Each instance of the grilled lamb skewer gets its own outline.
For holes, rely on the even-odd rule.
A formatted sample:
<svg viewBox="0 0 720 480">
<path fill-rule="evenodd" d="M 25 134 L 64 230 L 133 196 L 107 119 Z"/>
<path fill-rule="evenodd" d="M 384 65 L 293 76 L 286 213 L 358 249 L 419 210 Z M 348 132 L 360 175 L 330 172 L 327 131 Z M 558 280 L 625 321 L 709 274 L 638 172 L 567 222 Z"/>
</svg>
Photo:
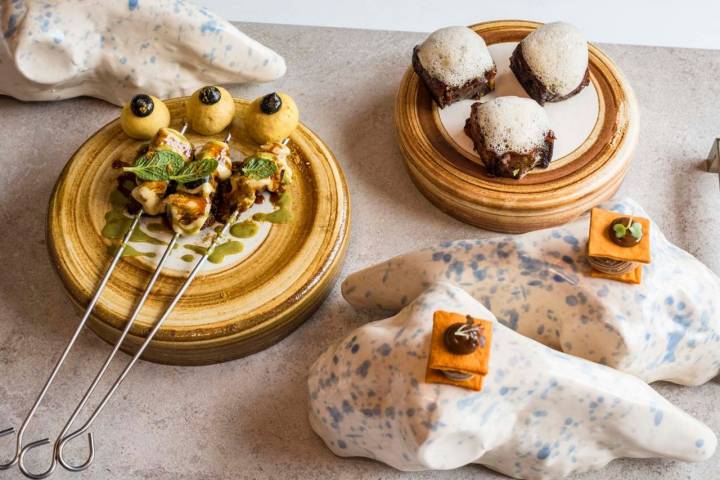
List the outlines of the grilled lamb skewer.
<svg viewBox="0 0 720 480">
<path fill-rule="evenodd" d="M 278 192 L 283 185 L 291 183 L 292 179 L 292 171 L 288 164 L 288 160 L 291 151 L 285 144 L 278 142 L 262 145 L 255 155 L 247 158 L 240 169 L 233 173 L 230 179 L 230 190 L 227 195 L 230 210 L 237 209 L 241 212 L 248 210 L 255 202 L 256 195 L 266 190 L 270 192 Z M 270 175 L 259 178 L 254 175 L 246 173 L 243 169 L 253 157 L 271 161 L 275 171 Z"/>
<path fill-rule="evenodd" d="M 177 193 L 169 195 L 164 201 L 169 222 L 175 232 L 184 235 L 192 235 L 201 229 L 206 223 L 211 213 L 212 200 L 215 193 L 218 181 L 226 180 L 231 174 L 230 146 L 225 142 L 210 139 L 195 156 L 195 161 L 201 161 L 205 159 L 214 159 L 218 162 L 215 171 L 209 176 L 199 180 L 178 185 Z"/>
<path fill-rule="evenodd" d="M 166 209 L 162 201 L 165 196 L 169 185 L 169 181 L 144 181 L 138 180 L 137 185 L 132 191 L 131 195 L 142 207 L 145 213 L 149 215 L 159 215 Z M 145 155 L 150 155 L 156 151 L 171 151 L 180 155 L 186 163 L 193 159 L 193 147 L 189 140 L 179 131 L 169 128 L 161 128 L 152 139 Z"/>
</svg>

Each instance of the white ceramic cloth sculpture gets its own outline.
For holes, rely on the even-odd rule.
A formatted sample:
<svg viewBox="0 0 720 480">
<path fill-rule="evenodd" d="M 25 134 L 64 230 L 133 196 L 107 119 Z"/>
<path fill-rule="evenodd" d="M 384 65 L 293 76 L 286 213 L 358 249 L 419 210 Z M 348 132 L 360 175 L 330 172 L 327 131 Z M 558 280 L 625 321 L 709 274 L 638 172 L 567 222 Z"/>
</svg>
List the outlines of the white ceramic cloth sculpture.
<svg viewBox="0 0 720 480">
<path fill-rule="evenodd" d="M 434 310 L 452 311 L 497 322 L 484 306 L 459 287 L 446 283 L 434 284 L 396 316 L 362 326 L 329 348 L 311 367 L 309 381 L 311 425 L 335 454 L 343 456 L 361 456 L 375 459 L 401 470 L 450 469 L 475 462 L 515 478 L 553 478 L 600 468 L 617 457 L 664 457 L 697 462 L 711 457 L 718 440 L 709 428 L 668 402 L 644 382 L 628 374 L 557 351 L 521 335 L 499 323 L 494 323 L 488 371 L 482 391 L 478 392 L 448 385 L 424 383 Z"/>
<path fill-rule="evenodd" d="M 118 105 L 129 100 L 133 95 L 142 92 L 165 98 L 186 95 L 203 85 L 271 81 L 284 75 L 286 68 L 284 59 L 271 50 L 248 37 L 222 18 L 185 0 L 0 0 L 1 37 L 0 42 L 0 94 L 9 95 L 21 100 L 57 100 L 84 95 L 97 97 Z"/>
<path fill-rule="evenodd" d="M 651 264 L 643 267 L 642 285 L 634 285 L 592 277 L 585 256 L 589 220 L 588 216 L 568 225 L 517 236 L 505 236 L 487 240 L 465 240 L 445 243 L 435 247 L 400 256 L 349 276 L 342 285 L 343 296 L 355 307 L 374 307 L 397 311 L 422 292 L 430 283 L 440 280 L 451 281 L 465 289 L 494 313 L 500 322 L 524 335 L 569 354 L 604 364 L 634 375 L 648 382 L 664 380 L 686 385 L 700 385 L 716 376 L 720 368 L 720 279 L 697 259 L 667 241 L 654 222 L 651 226 Z M 602 208 L 647 218 L 647 213 L 632 200 L 605 203 Z"/>
</svg>

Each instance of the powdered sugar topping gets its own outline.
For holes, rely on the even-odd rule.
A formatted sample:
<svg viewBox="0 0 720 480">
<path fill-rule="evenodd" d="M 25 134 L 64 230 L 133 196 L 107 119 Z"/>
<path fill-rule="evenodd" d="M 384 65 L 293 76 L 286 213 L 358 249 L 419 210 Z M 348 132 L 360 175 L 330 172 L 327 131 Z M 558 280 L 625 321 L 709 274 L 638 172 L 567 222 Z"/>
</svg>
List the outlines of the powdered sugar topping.
<svg viewBox="0 0 720 480">
<path fill-rule="evenodd" d="M 431 76 L 450 86 L 459 87 L 475 78 L 484 76 L 485 72 L 495 67 L 489 51 L 482 37 L 469 28 L 461 26 L 452 26 L 440 29 L 431 34 L 421 45 L 418 52 L 418 56 L 421 63 Z"/>
<path fill-rule="evenodd" d="M 588 64 L 588 56 L 587 41 L 579 30 L 572 25 L 564 22 L 554 22 L 542 26 L 526 37 L 521 43 L 523 57 L 532 71 L 549 91 L 557 95 L 567 95 L 577 88 L 583 80 Z"/>
</svg>

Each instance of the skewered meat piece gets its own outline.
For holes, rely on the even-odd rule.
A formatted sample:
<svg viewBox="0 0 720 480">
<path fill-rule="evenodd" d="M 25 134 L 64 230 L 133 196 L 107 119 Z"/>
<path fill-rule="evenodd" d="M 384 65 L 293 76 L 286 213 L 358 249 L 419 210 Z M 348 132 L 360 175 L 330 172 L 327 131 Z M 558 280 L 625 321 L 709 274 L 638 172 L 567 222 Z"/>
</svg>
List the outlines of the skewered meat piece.
<svg viewBox="0 0 720 480">
<path fill-rule="evenodd" d="M 193 154 L 193 147 L 191 143 L 183 134 L 176 130 L 169 128 L 160 128 L 149 144 L 149 148 L 148 152 L 153 151 L 172 151 L 181 155 L 186 162 L 192 160 Z"/>
<path fill-rule="evenodd" d="M 151 215 L 160 215 L 164 210 L 163 198 L 167 192 L 169 182 L 165 181 L 144 181 L 138 180 L 137 185 L 131 192 L 131 196 L 140 203 L 146 214 Z M 169 128 L 161 128 L 152 139 L 145 154 L 146 155 L 151 154 L 152 151 L 172 151 L 181 155 L 186 162 L 191 160 L 193 152 L 192 145 L 188 139 L 182 134 L 176 130 Z"/>
<path fill-rule="evenodd" d="M 250 177 L 244 175 L 236 176 L 236 181 L 242 181 L 255 191 L 259 193 L 265 190 L 272 192 L 277 192 L 280 188 L 282 184 L 289 184 L 292 180 L 292 172 L 288 165 L 287 160 L 290 154 L 290 150 L 287 146 L 280 143 L 262 145 L 256 154 L 256 156 L 272 160 L 276 167 L 275 173 L 267 177 L 258 179 Z"/>
<path fill-rule="evenodd" d="M 225 142 L 214 140 L 210 140 L 203 145 L 195 155 L 195 160 L 200 161 L 207 159 L 215 159 L 218 165 L 213 173 L 205 178 L 179 185 L 177 194 L 171 195 L 166 199 L 167 213 L 169 222 L 175 232 L 189 235 L 197 232 L 206 224 L 211 213 L 212 202 L 218 182 L 229 178 L 232 172 L 232 168 L 229 145 Z"/>
<path fill-rule="evenodd" d="M 200 161 L 206 159 L 216 159 L 218 166 L 212 175 L 199 180 L 180 185 L 177 190 L 183 192 L 202 196 L 209 200 L 215 192 L 218 181 L 225 180 L 229 178 L 232 172 L 232 168 L 229 145 L 225 142 L 214 140 L 210 140 L 204 144 L 201 148 L 195 155 L 195 160 Z"/>
<path fill-rule="evenodd" d="M 280 190 L 283 184 L 289 184 L 292 180 L 292 171 L 288 164 L 288 159 L 291 152 L 287 146 L 281 143 L 272 143 L 261 146 L 256 155 L 269 160 L 275 164 L 275 172 L 270 176 L 263 178 L 254 178 L 244 175 L 242 169 L 230 176 L 230 191 L 227 195 L 231 208 L 235 207 L 242 211 L 249 209 L 255 201 L 256 195 L 266 190 L 270 192 L 276 192 Z"/>
<path fill-rule="evenodd" d="M 168 219 L 174 232 L 184 235 L 191 235 L 197 233 L 204 225 L 210 213 L 211 203 L 201 196 L 184 193 L 177 193 L 169 195 L 165 200 L 167 211 Z"/>
<path fill-rule="evenodd" d="M 216 140 L 211 140 L 204 144 L 200 151 L 196 154 L 195 158 L 198 160 L 202 160 L 206 158 L 213 158 L 217 160 L 218 165 L 214 175 L 220 181 L 225 180 L 231 176 L 232 168 L 230 154 L 230 148 L 228 144 L 224 142 Z"/>
<path fill-rule="evenodd" d="M 158 215 L 164 210 L 163 197 L 164 197 L 168 187 L 168 182 L 164 181 L 145 181 L 136 186 L 131 192 L 131 196 L 142 205 L 142 207 L 146 214 L 151 215 Z"/>
</svg>

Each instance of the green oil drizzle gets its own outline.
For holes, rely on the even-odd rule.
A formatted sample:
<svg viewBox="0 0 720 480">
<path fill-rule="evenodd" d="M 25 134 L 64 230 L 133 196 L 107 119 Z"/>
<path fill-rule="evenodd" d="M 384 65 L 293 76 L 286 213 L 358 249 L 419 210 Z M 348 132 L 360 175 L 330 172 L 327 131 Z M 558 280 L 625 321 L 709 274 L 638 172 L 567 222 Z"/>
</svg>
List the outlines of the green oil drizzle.
<svg viewBox="0 0 720 480">
<path fill-rule="evenodd" d="M 131 201 L 118 190 L 114 188 L 110 194 L 109 200 L 111 208 L 105 215 L 105 224 L 101 232 L 102 236 L 108 239 L 113 240 L 121 239 L 131 226 L 133 219 L 125 215 L 125 208 Z M 148 234 L 138 226 L 134 231 L 130 238 L 131 242 L 151 244 L 154 245 L 163 245 L 167 243 Z M 150 224 L 147 229 L 155 230 L 155 226 L 160 224 Z M 130 256 L 127 251 L 122 255 Z M 135 257 L 140 255 L 131 255 Z"/>
<path fill-rule="evenodd" d="M 243 249 L 243 244 L 238 241 L 228 241 L 224 243 L 216 246 L 211 254 L 207 259 L 212 263 L 217 264 L 222 263 L 227 255 L 231 255 L 241 253 Z"/>
<path fill-rule="evenodd" d="M 113 189 L 110 194 L 109 200 L 111 205 L 118 208 L 124 209 L 131 201 L 117 189 Z"/>
<path fill-rule="evenodd" d="M 122 209 L 113 208 L 105 214 L 105 224 L 101 232 L 102 236 L 109 239 L 120 239 L 128 230 L 132 222 L 131 218 L 125 216 Z"/>
<path fill-rule="evenodd" d="M 250 238 L 257 234 L 259 227 L 257 223 L 252 220 L 248 220 L 241 222 L 234 225 L 230 228 L 230 234 L 237 238 Z"/>
<path fill-rule="evenodd" d="M 276 205 L 278 208 L 271 213 L 257 213 L 253 215 L 253 220 L 260 221 L 264 221 L 276 224 L 286 224 L 292 222 L 292 213 L 290 210 L 291 203 L 292 203 L 290 194 L 284 191 L 278 200 Z"/>
<path fill-rule="evenodd" d="M 186 254 L 179 257 L 185 262 L 191 262 L 194 258 L 195 256 L 192 254 Z"/>
<path fill-rule="evenodd" d="M 183 245 L 183 249 L 184 248 L 198 254 L 203 255 L 207 252 L 207 248 L 197 245 L 190 244 L 187 244 Z"/>
<path fill-rule="evenodd" d="M 136 249 L 130 245 L 126 245 L 123 251 L 122 256 L 124 257 L 128 256 L 133 257 L 137 257 L 142 256 L 151 258 L 156 256 L 156 252 L 143 252 Z M 108 254 L 113 255 L 117 252 L 119 245 L 108 245 L 107 250 Z"/>
<path fill-rule="evenodd" d="M 151 236 L 146 233 L 138 226 L 133 232 L 130 238 L 130 241 L 140 243 L 145 243 L 157 245 L 163 245 L 167 243 L 157 238 Z"/>
</svg>

